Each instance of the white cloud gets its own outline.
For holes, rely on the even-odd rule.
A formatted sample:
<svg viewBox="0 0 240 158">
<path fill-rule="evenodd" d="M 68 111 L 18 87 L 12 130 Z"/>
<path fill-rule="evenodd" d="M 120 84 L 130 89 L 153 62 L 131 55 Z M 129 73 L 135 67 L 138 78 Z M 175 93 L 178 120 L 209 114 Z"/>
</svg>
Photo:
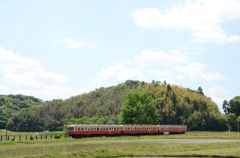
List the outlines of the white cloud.
<svg viewBox="0 0 240 158">
<path fill-rule="evenodd" d="M 140 61 L 157 61 L 167 63 L 185 63 L 187 60 L 187 56 L 183 53 L 179 51 L 175 50 L 174 50 L 169 53 L 163 52 L 164 51 L 156 52 L 155 52 L 151 50 L 144 50 L 138 57 L 137 55 L 137 59 Z"/>
<path fill-rule="evenodd" d="M 223 80 L 225 78 L 224 75 L 221 74 L 217 72 L 207 72 L 206 74 L 202 74 L 202 78 L 206 81 Z"/>
<path fill-rule="evenodd" d="M 236 41 L 240 41 L 240 35 L 227 35 L 223 29 L 221 24 L 225 23 L 231 20 L 235 20 L 240 18 L 240 0 L 187 0 L 181 4 L 173 6 L 170 8 L 163 10 L 156 8 L 147 8 L 139 9 L 133 12 L 132 15 L 137 25 L 146 28 L 155 28 L 180 29 L 184 29 L 192 31 L 196 42 L 213 42 L 220 43 Z"/>
<path fill-rule="evenodd" d="M 63 43 L 65 43 L 68 47 L 75 48 L 92 47 L 96 47 L 93 45 L 82 41 L 72 38 L 64 38 Z"/>
<path fill-rule="evenodd" d="M 151 71 L 152 75 L 154 73 L 158 76 L 164 78 L 171 78 L 169 77 L 176 78 L 185 78 L 193 80 L 198 79 L 200 79 L 206 81 L 212 81 L 225 79 L 223 75 L 217 72 L 211 72 L 207 71 L 207 65 L 201 63 L 195 62 L 191 62 L 191 60 L 188 56 L 187 53 L 183 53 L 182 51 L 177 50 L 173 50 L 169 52 L 165 52 L 163 51 L 157 52 L 150 50 L 143 50 L 140 55 L 136 57 L 137 60 L 142 63 L 139 65 L 142 65 L 150 61 L 153 66 L 155 64 L 152 62 L 157 62 L 157 66 L 161 66 L 162 68 L 160 71 L 155 68 Z M 163 68 L 164 68 L 166 69 L 164 71 Z"/>
<path fill-rule="evenodd" d="M 214 100 L 216 102 L 220 110 L 222 111 L 222 105 L 223 101 L 227 99 L 227 100 L 230 99 L 229 91 L 226 89 L 220 86 L 216 86 L 214 87 L 209 87 L 204 90 L 204 92 L 206 95 L 211 97 L 213 101 Z"/>
<path fill-rule="evenodd" d="M 201 63 L 193 62 L 189 62 L 184 65 L 180 65 L 175 67 L 176 71 L 187 78 L 191 79 L 192 80 L 200 79 L 204 81 L 211 81 L 220 80 L 224 79 L 224 75 L 221 74 L 217 72 L 208 72 L 207 69 L 207 65 Z"/>
<path fill-rule="evenodd" d="M 15 94 L 19 93 L 28 95 L 32 95 L 43 99 L 47 99 L 60 98 L 68 96 L 73 95 L 76 90 L 68 86 L 69 77 L 55 72 L 49 71 L 42 67 L 42 65 L 36 60 L 29 58 L 21 56 L 10 50 L 0 47 L 0 87 L 1 93 L 8 94 Z"/>
<path fill-rule="evenodd" d="M 151 73 L 156 75 L 157 76 L 165 78 L 166 76 L 168 78 L 173 77 L 172 73 L 170 71 L 166 70 L 159 69 L 161 70 L 157 69 L 152 69 L 154 70 L 150 70 Z"/>
<path fill-rule="evenodd" d="M 93 83 L 101 85 L 101 84 L 112 83 L 116 83 L 120 81 L 124 81 L 130 79 L 141 79 L 146 81 L 157 80 L 162 80 L 160 81 L 166 80 L 174 84 L 179 83 L 183 83 L 180 81 L 185 80 L 192 81 L 209 82 L 221 80 L 225 78 L 221 73 L 208 71 L 208 66 L 204 64 L 196 62 L 192 62 L 192 59 L 187 55 L 190 53 L 184 53 L 179 50 L 174 50 L 167 52 L 162 51 L 144 50 L 137 56 L 131 60 L 122 64 L 111 65 L 101 71 L 94 80 Z M 146 64 L 148 66 L 142 66 Z"/>
<path fill-rule="evenodd" d="M 220 86 L 215 86 L 217 87 L 211 87 L 207 89 L 206 90 L 207 93 L 212 94 L 217 94 L 218 95 L 219 94 L 226 93 L 229 91 L 224 88 Z"/>
<path fill-rule="evenodd" d="M 115 83 L 124 81 L 130 79 L 141 79 L 142 77 L 141 72 L 140 74 L 139 70 L 132 68 L 130 68 L 127 66 L 119 64 L 115 65 L 112 65 L 108 67 L 103 69 L 97 76 L 94 80 L 93 83 L 96 84 L 107 85 Z"/>
</svg>

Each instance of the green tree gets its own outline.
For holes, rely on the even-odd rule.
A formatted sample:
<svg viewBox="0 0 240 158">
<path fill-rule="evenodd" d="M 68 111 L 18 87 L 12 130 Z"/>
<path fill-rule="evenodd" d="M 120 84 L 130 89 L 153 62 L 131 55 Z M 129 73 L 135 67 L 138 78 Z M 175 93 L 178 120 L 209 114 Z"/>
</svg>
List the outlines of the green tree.
<svg viewBox="0 0 240 158">
<path fill-rule="evenodd" d="M 224 100 L 223 102 L 223 106 L 222 106 L 225 114 L 227 114 L 229 110 L 229 102 L 228 104 L 227 100 Z"/>
<path fill-rule="evenodd" d="M 236 120 L 237 124 L 237 130 L 239 133 L 240 123 L 240 116 L 238 116 Z"/>
<path fill-rule="evenodd" d="M 135 91 L 129 93 L 123 102 L 119 116 L 119 120 L 121 124 L 157 124 L 158 120 L 157 112 L 156 111 L 156 107 L 153 99 L 150 94 L 144 91 Z"/>
<path fill-rule="evenodd" d="M 199 86 L 197 90 L 198 93 L 202 95 L 204 95 L 204 94 L 203 90 L 201 86 Z"/>
<path fill-rule="evenodd" d="M 235 129 L 236 119 L 236 115 L 234 113 L 230 113 L 226 115 L 228 123 L 228 127 L 229 131 L 234 131 Z"/>
<path fill-rule="evenodd" d="M 233 113 L 237 116 L 240 116 L 240 96 L 237 96 L 233 98 L 228 102 L 225 100 L 223 103 L 223 107 L 225 114 Z"/>
<path fill-rule="evenodd" d="M 240 116 L 240 96 L 237 96 L 235 97 L 229 101 L 229 111 L 227 112 L 233 113 L 237 116 Z"/>
</svg>

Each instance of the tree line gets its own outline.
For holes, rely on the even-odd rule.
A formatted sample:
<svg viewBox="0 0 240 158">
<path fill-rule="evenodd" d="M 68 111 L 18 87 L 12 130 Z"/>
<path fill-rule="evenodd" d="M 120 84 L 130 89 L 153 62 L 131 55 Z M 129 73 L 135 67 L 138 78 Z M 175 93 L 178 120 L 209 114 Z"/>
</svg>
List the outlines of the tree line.
<svg viewBox="0 0 240 158">
<path fill-rule="evenodd" d="M 227 119 L 227 124 L 229 132 L 230 131 L 239 131 L 240 129 L 240 96 L 237 96 L 235 97 L 229 101 L 225 100 L 224 99 L 223 105 L 223 109 Z"/>
<path fill-rule="evenodd" d="M 222 114 L 217 107 L 217 105 L 208 97 L 204 95 L 203 89 L 199 87 L 195 90 L 185 88 L 175 85 L 171 85 L 166 82 L 154 81 L 150 83 L 138 81 L 129 80 L 125 82 L 111 87 L 97 89 L 91 92 L 69 98 L 65 100 L 60 100 L 44 101 L 38 100 L 25 108 L 14 111 L 5 121 L 5 127 L 10 130 L 17 131 L 42 131 L 47 130 L 51 131 L 62 130 L 69 124 L 182 124 L 187 125 L 189 130 L 196 130 L 227 131 L 231 126 L 232 130 L 237 130 L 237 125 L 235 117 L 231 123 L 230 119 L 233 112 L 229 109 L 230 101 L 225 106 L 229 111 L 226 115 Z M 240 116 L 233 113 L 236 117 Z"/>
</svg>

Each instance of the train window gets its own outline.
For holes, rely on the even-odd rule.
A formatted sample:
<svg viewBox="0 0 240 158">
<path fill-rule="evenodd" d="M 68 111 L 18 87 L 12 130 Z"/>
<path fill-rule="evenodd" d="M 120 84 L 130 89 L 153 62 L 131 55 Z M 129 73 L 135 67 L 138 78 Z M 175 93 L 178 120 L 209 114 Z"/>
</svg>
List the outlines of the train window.
<svg viewBox="0 0 240 158">
<path fill-rule="evenodd" d="M 74 127 L 68 127 L 68 130 L 74 130 Z"/>
</svg>

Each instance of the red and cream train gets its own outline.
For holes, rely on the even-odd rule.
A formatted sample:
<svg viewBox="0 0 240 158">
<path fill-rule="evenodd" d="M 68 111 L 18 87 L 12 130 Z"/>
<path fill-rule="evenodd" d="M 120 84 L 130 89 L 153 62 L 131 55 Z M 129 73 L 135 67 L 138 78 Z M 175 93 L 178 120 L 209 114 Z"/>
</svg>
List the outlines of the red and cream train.
<svg viewBox="0 0 240 158">
<path fill-rule="evenodd" d="M 68 125 L 67 131 L 69 136 L 74 137 L 92 136 L 107 135 L 134 135 L 153 134 L 176 134 L 185 133 L 187 130 L 187 126 L 183 125 Z"/>
</svg>

